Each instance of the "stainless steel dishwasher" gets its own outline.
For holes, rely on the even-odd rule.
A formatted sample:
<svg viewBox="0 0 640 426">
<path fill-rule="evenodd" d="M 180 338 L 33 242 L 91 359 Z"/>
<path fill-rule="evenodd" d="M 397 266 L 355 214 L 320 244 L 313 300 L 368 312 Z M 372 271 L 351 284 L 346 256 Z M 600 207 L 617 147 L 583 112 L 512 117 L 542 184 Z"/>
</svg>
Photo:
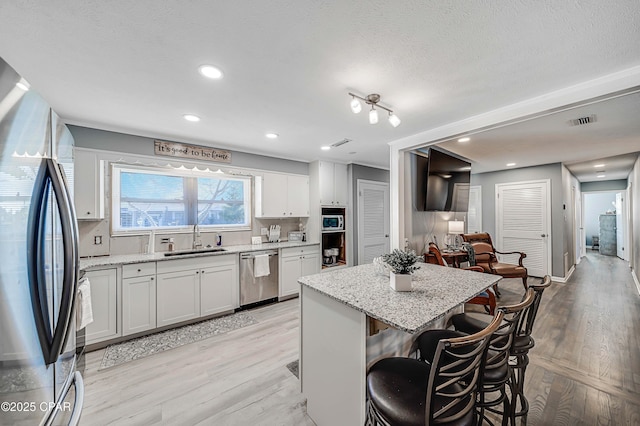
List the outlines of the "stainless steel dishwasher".
<svg viewBox="0 0 640 426">
<path fill-rule="evenodd" d="M 258 251 L 240 253 L 240 307 L 247 307 L 264 302 L 277 300 L 278 294 L 278 250 L 262 250 Z M 256 257 L 265 255 L 268 257 L 269 274 L 264 276 L 256 277 L 255 270 Z"/>
</svg>

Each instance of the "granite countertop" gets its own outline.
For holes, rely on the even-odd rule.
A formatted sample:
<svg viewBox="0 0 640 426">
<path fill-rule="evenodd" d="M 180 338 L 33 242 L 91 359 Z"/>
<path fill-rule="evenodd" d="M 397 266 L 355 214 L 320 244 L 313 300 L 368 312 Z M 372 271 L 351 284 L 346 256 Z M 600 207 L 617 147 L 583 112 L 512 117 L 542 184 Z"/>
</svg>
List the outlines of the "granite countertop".
<svg viewBox="0 0 640 426">
<path fill-rule="evenodd" d="M 224 251 L 216 252 L 207 252 L 181 255 L 177 256 L 165 256 L 163 252 L 158 252 L 151 254 L 136 254 L 118 255 L 87 258 L 81 258 L 79 264 L 79 269 L 84 270 L 96 267 L 113 266 L 125 264 L 162 261 L 207 256 L 215 256 L 233 254 L 237 254 L 241 252 L 257 251 L 264 250 L 318 245 L 318 242 L 281 242 L 277 243 L 263 243 L 259 245 L 255 245 L 249 244 L 245 245 L 223 246 Z"/>
<path fill-rule="evenodd" d="M 412 282 L 413 290 L 409 292 L 396 292 L 389 286 L 389 277 L 380 273 L 378 268 L 372 264 L 363 265 L 302 277 L 298 281 L 303 285 L 315 290 L 385 323 L 409 333 L 417 333 L 427 328 L 429 324 L 445 315 L 448 311 L 461 305 L 500 280 L 500 276 L 424 263 L 420 263 L 420 269 L 414 272 Z"/>
</svg>

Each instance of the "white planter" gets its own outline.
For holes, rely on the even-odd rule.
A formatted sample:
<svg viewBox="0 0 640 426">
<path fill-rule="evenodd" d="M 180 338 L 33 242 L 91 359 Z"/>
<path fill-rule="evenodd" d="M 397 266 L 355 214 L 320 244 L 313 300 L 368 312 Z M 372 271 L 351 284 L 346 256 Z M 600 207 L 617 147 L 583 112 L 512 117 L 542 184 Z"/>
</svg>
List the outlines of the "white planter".
<svg viewBox="0 0 640 426">
<path fill-rule="evenodd" d="M 412 283 L 411 285 L 412 278 L 411 274 L 397 274 L 391 271 L 390 276 L 390 285 L 393 290 L 398 291 L 412 291 Z"/>
</svg>

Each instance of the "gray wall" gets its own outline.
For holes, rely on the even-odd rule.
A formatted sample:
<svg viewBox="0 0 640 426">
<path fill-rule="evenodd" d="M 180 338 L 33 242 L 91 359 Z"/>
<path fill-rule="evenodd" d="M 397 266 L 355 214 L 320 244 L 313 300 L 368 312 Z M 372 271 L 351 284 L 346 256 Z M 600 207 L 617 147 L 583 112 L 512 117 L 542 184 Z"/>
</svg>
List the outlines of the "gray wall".
<svg viewBox="0 0 640 426">
<path fill-rule="evenodd" d="M 626 178 L 621 180 L 599 181 L 585 182 L 581 183 L 580 188 L 581 192 L 600 191 L 608 191 L 625 190 L 627 187 L 627 182 Z"/>
<path fill-rule="evenodd" d="M 600 193 L 589 193 L 583 194 L 584 198 L 584 224 L 586 240 L 586 246 L 592 246 L 592 236 L 599 236 L 599 218 L 600 214 L 605 214 L 607 210 L 615 209 L 611 202 L 615 202 L 615 192 L 602 192 Z"/>
<path fill-rule="evenodd" d="M 357 207 L 358 203 L 357 190 L 357 179 L 389 183 L 390 178 L 388 170 L 381 169 L 355 164 L 350 164 L 348 167 L 349 173 L 351 177 L 353 216 L 353 264 L 357 266 L 358 262 L 357 244 L 358 238 L 358 212 Z"/>
<path fill-rule="evenodd" d="M 564 215 L 563 204 L 567 202 L 563 198 L 563 183 L 562 166 L 558 163 L 540 166 L 471 175 L 471 185 L 482 185 L 482 204 L 483 230 L 494 236 L 496 215 L 495 208 L 495 185 L 501 183 L 511 183 L 535 180 L 550 179 L 551 197 L 552 275 L 558 277 L 564 277 L 564 241 L 565 237 L 564 226 Z"/>
<path fill-rule="evenodd" d="M 150 138 L 77 126 L 68 126 L 75 140 L 75 145 L 79 147 L 150 156 L 154 156 L 154 139 Z M 236 167 L 274 171 L 296 174 L 309 175 L 308 163 L 236 151 L 232 151 L 232 161 L 229 165 Z M 184 143 L 191 143 L 182 141 Z"/>
</svg>

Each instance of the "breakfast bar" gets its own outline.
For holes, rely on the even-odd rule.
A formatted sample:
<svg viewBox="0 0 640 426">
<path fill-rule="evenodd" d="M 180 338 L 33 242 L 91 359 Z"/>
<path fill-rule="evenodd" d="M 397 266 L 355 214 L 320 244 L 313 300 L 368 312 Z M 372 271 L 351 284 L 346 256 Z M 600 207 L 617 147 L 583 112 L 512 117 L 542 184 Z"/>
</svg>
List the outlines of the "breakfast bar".
<svg viewBox="0 0 640 426">
<path fill-rule="evenodd" d="M 300 368 L 301 391 L 307 399 L 307 413 L 319 426 L 342 424 L 363 425 L 365 420 L 365 381 L 368 365 L 384 356 L 407 356 L 416 337 L 424 330 L 444 326 L 451 315 L 461 312 L 464 303 L 499 281 L 499 276 L 421 263 L 421 268 L 413 274 L 412 292 L 397 292 L 390 288 L 388 276 L 373 263 L 299 278 L 301 287 Z"/>
</svg>

